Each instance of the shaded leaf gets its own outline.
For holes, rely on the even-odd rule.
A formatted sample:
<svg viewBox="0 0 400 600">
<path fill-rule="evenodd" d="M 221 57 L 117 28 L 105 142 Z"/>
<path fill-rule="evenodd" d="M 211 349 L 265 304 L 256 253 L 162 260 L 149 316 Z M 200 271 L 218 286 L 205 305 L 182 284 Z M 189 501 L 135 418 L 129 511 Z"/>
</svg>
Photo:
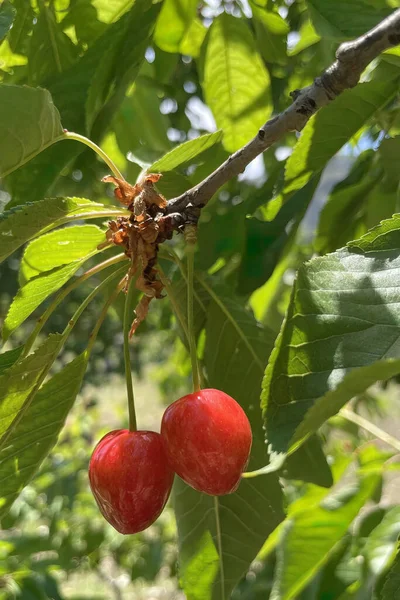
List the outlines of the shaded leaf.
<svg viewBox="0 0 400 600">
<path fill-rule="evenodd" d="M 4 0 L 4 2 L 0 6 L 0 42 L 5 38 L 12 25 L 16 15 L 16 11 L 15 9 L 8 0 Z"/>
<path fill-rule="evenodd" d="M 280 209 L 278 213 L 272 221 L 261 221 L 255 218 L 245 220 L 246 234 L 245 245 L 240 266 L 238 282 L 238 290 L 240 294 L 250 293 L 265 283 L 271 276 L 285 248 L 292 239 L 295 231 L 312 199 L 320 177 L 315 177 L 293 195 Z"/>
<path fill-rule="evenodd" d="M 13 365 L 18 359 L 23 349 L 23 346 L 20 346 L 13 349 L 0 354 L 0 374 L 1 374 Z"/>
<path fill-rule="evenodd" d="M 333 485 L 332 473 L 328 464 L 319 439 L 318 435 L 313 435 L 295 452 L 287 457 L 282 472 L 282 476 L 289 479 L 294 479 L 328 488 Z"/>
<path fill-rule="evenodd" d="M 127 96 L 123 101 L 119 110 L 113 120 L 113 127 L 117 137 L 118 144 L 122 152 L 126 155 L 130 154 L 139 159 L 150 163 L 161 154 L 165 154 L 171 147 L 167 134 L 169 124 L 166 116 L 161 114 L 159 109 L 160 105 L 159 98 L 140 76 Z M 152 66 L 145 64 L 144 73 L 154 75 Z"/>
<path fill-rule="evenodd" d="M 25 163 L 59 139 L 63 133 L 59 114 L 53 103 L 50 93 L 46 90 L 21 86 L 0 84 L 0 104 L 2 108 L 0 116 L 0 176 L 5 176 Z"/>
<path fill-rule="evenodd" d="M 333 188 L 321 212 L 315 242 L 315 249 L 321 254 L 333 251 L 342 246 L 350 239 L 356 237 L 357 227 L 359 223 L 360 215 L 364 215 L 367 205 L 366 199 L 374 185 L 381 180 L 381 172 L 377 168 L 373 174 L 371 171 L 375 154 L 373 150 L 367 150 L 360 155 L 347 177 Z"/>
<path fill-rule="evenodd" d="M 21 418 L 31 401 L 33 392 L 40 382 L 42 375 L 54 359 L 59 350 L 59 346 L 62 338 L 59 334 L 49 336 L 37 349 L 36 351 L 14 365 L 0 377 L 0 451 L 4 448 L 9 436 Z"/>
<path fill-rule="evenodd" d="M 29 47 L 28 62 L 29 83 L 36 86 L 42 84 L 51 76 L 55 74 L 61 74 L 66 70 L 74 63 L 78 56 L 77 48 L 63 31 L 61 24 L 57 22 L 53 8 L 44 4 L 40 8 L 40 13 L 34 28 Z"/>
<path fill-rule="evenodd" d="M 360 393 L 376 381 L 389 378 L 400 371 L 399 344 L 400 319 L 397 287 L 400 283 L 400 217 L 397 216 L 372 230 L 365 236 L 345 248 L 321 258 L 314 259 L 300 268 L 294 286 L 288 313 L 265 373 L 262 400 L 268 442 L 273 453 L 285 453 L 289 447 L 294 448 L 355 395 Z"/>
<path fill-rule="evenodd" d="M 192 160 L 206 150 L 221 140 L 222 136 L 221 130 L 210 134 L 206 134 L 192 140 L 183 143 L 170 151 L 160 159 L 155 162 L 148 168 L 148 172 L 162 172 L 170 171 L 191 160 Z"/>
<path fill-rule="evenodd" d="M 31 3 L 24 0 L 14 0 L 13 4 L 16 10 L 16 14 L 13 26 L 8 37 L 8 41 L 11 49 L 14 52 L 24 52 L 29 41 L 28 36 L 32 29 L 33 25 L 33 21 L 35 14 L 32 8 Z"/>
<path fill-rule="evenodd" d="M 87 357 L 86 354 L 79 356 L 65 367 L 42 386 L 8 438 L 6 444 L 0 451 L 0 518 L 4 515 L 23 488 L 27 485 L 39 467 L 41 463 L 55 444 L 69 412 L 72 407 L 80 388 L 87 364 Z"/>
<path fill-rule="evenodd" d="M 105 232 L 95 225 L 84 225 L 64 228 L 44 235 L 31 242 L 25 250 L 20 267 L 20 284 L 22 285 L 31 279 L 43 273 L 51 270 L 57 267 L 81 260 L 96 251 L 98 245 L 105 241 Z"/>
<path fill-rule="evenodd" d="M 86 122 L 87 130 L 91 130 L 96 118 L 105 119 L 108 125 L 109 120 L 107 112 L 111 117 L 124 98 L 128 85 L 135 80 L 144 59 L 145 52 L 150 42 L 155 24 L 160 8 L 160 4 L 153 4 L 152 0 L 136 0 L 127 17 L 125 27 L 119 27 L 116 34 L 103 58 L 97 65 L 92 76 L 86 103 Z"/>
<path fill-rule="evenodd" d="M 206 101 L 213 113 L 218 127 L 222 129 L 224 134 L 223 142 L 226 149 L 231 152 L 241 147 L 254 136 L 267 119 L 271 111 L 269 92 L 269 77 L 248 27 L 244 21 L 224 13 L 215 18 L 202 49 L 202 86 Z"/>
<path fill-rule="evenodd" d="M 375 0 L 373 3 L 367 0 L 352 0 L 350 3 L 345 0 L 307 0 L 312 20 L 317 32 L 322 36 L 340 40 L 357 37 L 365 33 L 374 27 L 387 16 L 392 12 L 385 0 Z"/>
<path fill-rule="evenodd" d="M 52 198 L 15 208 L 0 214 L 0 263 L 26 242 L 59 226 L 78 219 L 97 218 L 121 214 L 125 213 L 117 208 L 109 207 L 80 198 Z"/>
</svg>

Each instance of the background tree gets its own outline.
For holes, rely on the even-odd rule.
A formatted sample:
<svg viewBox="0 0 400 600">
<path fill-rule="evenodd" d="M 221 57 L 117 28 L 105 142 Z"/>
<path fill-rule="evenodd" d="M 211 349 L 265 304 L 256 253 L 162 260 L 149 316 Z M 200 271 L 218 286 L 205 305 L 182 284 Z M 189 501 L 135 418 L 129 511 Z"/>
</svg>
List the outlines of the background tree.
<svg viewBox="0 0 400 600">
<path fill-rule="evenodd" d="M 400 440 L 386 432 L 398 410 L 394 397 L 400 372 L 399 333 L 399 150 L 400 12 L 397 0 L 216 2 L 128 0 L 4 0 L 0 5 L 0 162 L 2 215 L 0 220 L 1 298 L 4 349 L 0 355 L 0 596 L 7 598 L 155 597 L 178 598 L 184 593 L 189 600 L 258 599 L 397 599 L 400 562 L 396 555 L 400 513 L 387 486 L 388 474 L 396 469 Z M 253 427 L 251 462 L 236 493 L 216 498 L 196 492 L 176 477 L 170 506 L 147 532 L 123 538 L 104 523 L 89 492 L 86 467 L 95 442 L 107 431 L 127 424 L 126 393 L 122 386 L 124 365 L 128 382 L 134 369 L 139 426 L 158 430 L 163 406 L 191 390 L 190 339 L 195 339 L 202 385 L 223 390 L 240 402 Z M 155 231 L 150 270 L 144 271 L 145 254 L 125 252 L 123 231 L 107 221 L 130 218 L 133 208 L 125 181 L 157 196 L 157 209 L 140 229 L 140 240 Z M 129 302 L 140 302 L 143 290 L 164 288 L 167 299 L 154 300 L 128 351 L 127 334 L 134 315 L 124 308 L 123 277 L 135 265 L 138 286 Z M 191 287 L 183 232 L 198 221 L 194 282 Z M 150 172 L 163 175 L 154 185 L 142 182 Z M 115 198 L 108 174 L 119 179 Z M 186 311 L 193 293 L 193 320 Z M 364 443 L 370 434 L 380 442 Z M 377 423 L 389 413 L 391 422 Z"/>
</svg>

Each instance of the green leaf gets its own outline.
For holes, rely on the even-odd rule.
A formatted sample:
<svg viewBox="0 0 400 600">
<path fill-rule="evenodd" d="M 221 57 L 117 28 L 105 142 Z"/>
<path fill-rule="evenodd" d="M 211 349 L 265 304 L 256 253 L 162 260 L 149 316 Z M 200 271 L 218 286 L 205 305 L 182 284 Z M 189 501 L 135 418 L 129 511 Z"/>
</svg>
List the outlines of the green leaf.
<svg viewBox="0 0 400 600">
<path fill-rule="evenodd" d="M 394 562 L 390 570 L 386 576 L 384 582 L 380 596 L 380 600 L 395 600 L 399 597 L 400 589 L 400 548 Z"/>
<path fill-rule="evenodd" d="M 374 3 L 367 0 L 352 0 L 350 3 L 345 0 L 307 0 L 311 16 L 316 30 L 323 37 L 332 38 L 336 40 L 342 40 L 357 37 L 365 33 L 374 27 L 387 16 L 392 12 L 385 0 L 374 0 Z"/>
<path fill-rule="evenodd" d="M 16 10 L 16 16 L 11 30 L 7 38 L 12 51 L 15 52 L 25 53 L 29 40 L 28 36 L 32 29 L 33 25 L 33 21 L 35 14 L 32 8 L 31 3 L 24 0 L 14 0 L 13 4 Z"/>
<path fill-rule="evenodd" d="M 90 131 L 97 117 L 109 121 L 107 114 L 110 110 L 110 117 L 115 112 L 115 108 L 122 102 L 129 84 L 135 80 L 144 59 L 145 52 L 150 43 L 158 14 L 160 10 L 160 4 L 153 4 L 152 0 L 136 0 L 129 13 L 125 28 L 121 26 L 115 38 L 104 55 L 102 60 L 98 62 L 92 76 L 86 103 L 86 118 L 87 130 Z"/>
<path fill-rule="evenodd" d="M 255 20 L 255 25 L 256 37 L 259 48 L 263 58 L 268 63 L 285 65 L 287 61 L 287 35 L 290 29 L 284 19 L 277 13 L 271 12 L 261 8 L 251 2 L 252 13 Z"/>
<path fill-rule="evenodd" d="M 0 104 L 2 108 L 0 116 L 0 176 L 3 177 L 22 165 L 59 139 L 63 132 L 58 111 L 55 107 L 49 92 L 42 89 L 0 84 Z"/>
<path fill-rule="evenodd" d="M 361 552 L 366 561 L 366 566 L 374 577 L 378 577 L 387 567 L 393 555 L 400 533 L 400 507 L 396 506 L 388 510 L 381 521 L 373 530 L 368 537 L 365 545 Z"/>
<path fill-rule="evenodd" d="M 142 36 L 146 36 L 146 26 L 138 33 L 136 29 L 143 21 L 137 16 L 142 6 L 142 0 L 109 27 L 71 68 L 46 82 L 46 87 L 50 90 L 55 104 L 60 112 L 63 124 L 68 130 L 86 134 L 94 141 L 100 141 L 111 121 L 137 71 L 137 62 L 142 50 Z M 37 201 L 45 196 L 49 188 L 57 179 L 63 169 L 70 166 L 77 156 L 85 150 L 85 146 L 75 141 L 69 141 L 47 149 L 30 163 L 8 178 L 6 184 L 12 196 L 11 206 Z M 107 58 L 109 54 L 116 56 L 115 46 L 119 53 L 113 73 L 114 78 L 109 81 L 110 87 L 108 91 L 101 86 L 107 98 L 107 104 L 102 106 L 100 115 L 89 114 L 91 123 L 95 117 L 92 129 L 87 132 L 86 113 L 86 105 L 93 76 L 103 62 L 108 65 Z M 116 10 L 115 16 L 120 16 L 133 2 L 112 2 L 109 9 Z M 108 4 L 101 1 L 106 11 Z M 147 11 L 143 18 L 148 16 Z"/>
<path fill-rule="evenodd" d="M 107 24 L 114 22 L 117 20 L 125 13 L 129 10 L 134 2 L 134 0 L 91 0 L 92 5 L 96 8 L 99 20 Z"/>
<path fill-rule="evenodd" d="M 196 16 L 197 6 L 197 0 L 164 0 L 163 6 L 158 19 L 154 35 L 154 41 L 162 50 L 172 53 L 180 51 L 180 43 L 194 20 Z"/>
<path fill-rule="evenodd" d="M 245 219 L 246 236 L 238 278 L 238 290 L 240 294 L 250 293 L 261 286 L 270 278 L 284 251 L 293 239 L 293 235 L 313 197 L 320 178 L 316 177 L 311 180 L 284 203 L 275 217 L 272 221 L 261 221 L 257 218 Z"/>
<path fill-rule="evenodd" d="M 191 23 L 182 40 L 180 45 L 179 52 L 182 54 L 196 58 L 200 55 L 201 48 L 207 33 L 207 29 L 199 19 L 195 18 Z"/>
<path fill-rule="evenodd" d="M 397 91 L 400 78 L 400 69 L 392 65 L 383 63 L 375 70 L 372 80 L 361 84 L 350 90 L 345 91 L 334 101 L 322 109 L 308 121 L 291 155 L 287 161 L 283 194 L 287 194 L 303 187 L 315 173 L 319 172 L 334 155 L 382 106 L 386 105 Z"/>
<path fill-rule="evenodd" d="M 37 349 L 35 352 L 29 355 L 21 361 L 15 364 L 7 371 L 0 376 L 0 450 L 4 449 L 7 439 L 20 420 L 30 404 L 36 387 L 40 381 L 41 376 L 50 363 L 52 363 L 59 350 L 61 335 L 50 335 Z"/>
<path fill-rule="evenodd" d="M 132 154 L 139 159 L 150 163 L 161 154 L 165 154 L 171 147 L 166 133 L 169 126 L 167 117 L 159 112 L 160 101 L 153 89 L 148 86 L 143 78 L 139 76 L 133 87 L 123 101 L 119 110 L 113 120 L 113 125 L 119 147 L 124 155 Z M 141 70 L 149 75 L 155 74 L 151 64 Z"/>
<path fill-rule="evenodd" d="M 25 250 L 20 267 L 20 284 L 22 285 L 31 279 L 43 273 L 51 270 L 57 267 L 79 261 L 96 251 L 98 245 L 105 241 L 105 232 L 95 225 L 85 225 L 81 226 L 73 226 L 57 230 L 42 236 L 36 239 L 29 244 Z"/>
<path fill-rule="evenodd" d="M 333 484 L 332 472 L 328 464 L 319 439 L 318 435 L 313 435 L 295 452 L 287 457 L 282 472 L 282 476 L 289 479 L 294 479 L 313 484 L 327 488 L 331 487 Z"/>
<path fill-rule="evenodd" d="M 28 64 L 29 83 L 34 86 L 43 84 L 51 75 L 63 73 L 74 63 L 78 56 L 78 50 L 67 35 L 63 32 L 61 24 L 57 22 L 54 12 L 54 8 L 43 4 L 41 7 L 37 22 L 34 28 L 29 47 Z"/>
<path fill-rule="evenodd" d="M 0 214 L 0 262 L 4 261 L 8 256 L 28 241 L 66 223 L 79 219 L 98 218 L 126 213 L 117 208 L 109 207 L 81 198 L 52 198 L 15 208 Z"/>
<path fill-rule="evenodd" d="M 257 51 L 255 43 L 248 26 L 244 21 L 224 13 L 215 18 L 202 49 L 202 86 L 206 101 L 213 113 L 218 127 L 224 131 L 224 147 L 231 152 L 240 148 L 254 136 L 267 119 L 271 112 L 269 92 L 269 77 L 262 60 Z"/>
<path fill-rule="evenodd" d="M 242 482 L 236 493 L 216 498 L 198 493 L 176 477 L 173 494 L 173 505 L 177 519 L 181 584 L 188 600 L 227 600 L 232 590 L 246 571 L 267 537 L 283 519 L 281 491 L 277 480 L 269 476 Z"/>
<path fill-rule="evenodd" d="M 276 575 L 271 595 L 271 600 L 290 600 L 296 598 L 301 591 L 328 560 L 337 543 L 341 541 L 353 520 L 366 501 L 371 497 L 379 480 L 379 475 L 370 475 L 361 480 L 357 486 L 345 487 L 335 496 L 328 497 L 312 510 L 301 512 L 293 515 L 287 521 L 284 527 L 283 538 L 278 549 Z"/>
<path fill-rule="evenodd" d="M 107 26 L 101 21 L 97 19 L 98 15 L 95 7 L 90 0 L 76 0 L 69 8 L 68 12 L 65 18 L 63 19 L 62 24 L 64 30 L 69 27 L 74 27 L 77 39 L 82 43 L 90 46 L 99 36 L 103 34 Z"/>
<path fill-rule="evenodd" d="M 373 383 L 391 377 L 400 371 L 398 334 L 400 325 L 397 282 L 400 266 L 399 252 L 400 244 L 400 217 L 396 216 L 370 231 L 367 235 L 336 252 L 310 261 L 299 269 L 287 315 L 265 373 L 262 398 L 267 437 L 272 452 L 280 454 L 296 447 L 354 396 L 360 393 Z"/>
<path fill-rule="evenodd" d="M 150 166 L 147 170 L 149 172 L 162 172 L 170 171 L 191 160 L 192 160 L 206 150 L 221 140 L 222 136 L 221 130 L 210 134 L 206 134 L 192 140 L 183 143 L 170 151 L 165 155 Z"/>
<path fill-rule="evenodd" d="M 58 436 L 73 405 L 82 383 L 87 364 L 87 356 L 83 353 L 65 367 L 42 386 L 8 438 L 7 444 L 0 449 L 0 518 L 4 515 L 23 488 L 28 484 L 44 459 L 56 443 Z"/>
<path fill-rule="evenodd" d="M 23 349 L 23 345 L 15 348 L 4 353 L 0 354 L 0 375 L 9 368 L 13 366 L 13 365 L 18 359 Z"/>
<path fill-rule="evenodd" d="M 333 188 L 321 212 L 315 242 L 316 251 L 321 254 L 333 251 L 342 246 L 350 239 L 354 238 L 360 219 L 367 207 L 366 199 L 373 188 L 381 179 L 382 175 L 379 169 L 371 170 L 375 154 L 374 150 L 367 150 L 360 155 L 347 177 Z"/>
<path fill-rule="evenodd" d="M 16 11 L 15 9 L 8 0 L 4 0 L 4 1 L 0 6 L 0 42 L 5 38 L 13 23 L 14 19 L 16 15 Z"/>
<path fill-rule="evenodd" d="M 84 263 L 86 259 L 96 253 L 93 252 L 82 260 L 73 262 L 64 266 L 61 266 L 50 271 L 45 271 L 39 275 L 30 280 L 19 289 L 11 304 L 4 322 L 2 333 L 5 342 L 13 331 L 19 327 L 34 311 L 47 298 L 56 291 L 60 289 Z"/>
<path fill-rule="evenodd" d="M 177 519 L 182 584 L 188 600 L 225 599 L 247 569 L 269 535 L 283 518 L 281 491 L 276 474 L 243 481 L 236 493 L 216 499 L 199 493 L 177 480 L 174 495 L 174 506 Z M 250 464 L 253 468 L 265 464 L 265 447 L 263 443 L 260 413 L 258 406 L 264 360 L 272 347 L 273 335 L 258 325 L 250 314 L 227 291 L 214 281 L 197 278 L 195 288 L 195 299 L 201 298 L 201 304 L 197 301 L 195 305 L 195 322 L 198 329 L 205 320 L 206 336 L 204 358 L 208 386 L 220 389 L 233 396 L 245 410 L 251 422 L 253 434 L 253 444 Z M 182 306 L 181 312 L 185 315 L 184 301 L 179 294 L 179 302 Z M 180 284 L 173 288 L 179 293 Z M 220 526 L 218 531 L 217 516 Z"/>
</svg>

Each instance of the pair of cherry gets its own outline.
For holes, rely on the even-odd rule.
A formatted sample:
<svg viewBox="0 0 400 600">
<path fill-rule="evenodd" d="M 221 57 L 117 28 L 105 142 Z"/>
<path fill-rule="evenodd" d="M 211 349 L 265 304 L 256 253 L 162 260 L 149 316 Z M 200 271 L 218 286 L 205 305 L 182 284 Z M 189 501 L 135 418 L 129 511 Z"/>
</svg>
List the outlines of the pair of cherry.
<svg viewBox="0 0 400 600">
<path fill-rule="evenodd" d="M 89 467 L 89 478 L 92 491 L 103 515 L 120 533 L 131 534 L 144 530 L 154 522 L 161 513 L 169 497 L 175 473 L 196 490 L 215 496 L 232 493 L 237 489 L 243 472 L 248 462 L 252 441 L 251 427 L 246 415 L 240 406 L 232 397 L 217 389 L 204 389 L 178 399 L 167 408 L 163 416 L 160 434 L 148 431 L 115 430 L 103 437 L 94 450 Z"/>
</svg>

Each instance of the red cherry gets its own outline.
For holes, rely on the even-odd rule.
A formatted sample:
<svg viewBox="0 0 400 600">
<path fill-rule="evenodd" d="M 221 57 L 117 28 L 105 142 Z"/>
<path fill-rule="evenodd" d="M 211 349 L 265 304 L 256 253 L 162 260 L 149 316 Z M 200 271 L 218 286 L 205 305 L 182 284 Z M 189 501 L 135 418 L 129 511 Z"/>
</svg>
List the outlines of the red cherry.
<svg viewBox="0 0 400 600">
<path fill-rule="evenodd" d="M 197 490 L 212 495 L 222 495 L 234 492 L 240 483 L 241 476 L 248 463 L 252 440 L 252 432 L 247 416 L 239 404 L 231 397 L 225 393 L 216 389 L 204 389 L 178 399 L 167 408 L 162 419 L 161 432 L 172 468 L 184 481 Z"/>
<path fill-rule="evenodd" d="M 168 499 L 173 482 L 174 474 L 169 464 L 160 434 L 149 431 L 130 431 L 125 429 L 112 431 L 103 437 L 94 449 L 89 466 L 89 478 L 91 488 L 100 510 L 107 521 L 119 532 L 125 534 L 137 533 L 149 527 L 160 515 Z"/>
</svg>

